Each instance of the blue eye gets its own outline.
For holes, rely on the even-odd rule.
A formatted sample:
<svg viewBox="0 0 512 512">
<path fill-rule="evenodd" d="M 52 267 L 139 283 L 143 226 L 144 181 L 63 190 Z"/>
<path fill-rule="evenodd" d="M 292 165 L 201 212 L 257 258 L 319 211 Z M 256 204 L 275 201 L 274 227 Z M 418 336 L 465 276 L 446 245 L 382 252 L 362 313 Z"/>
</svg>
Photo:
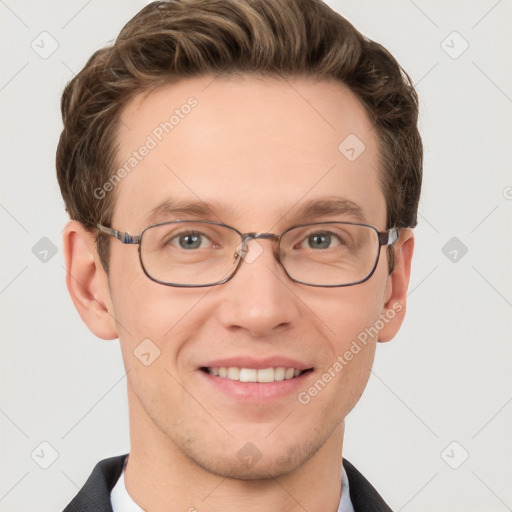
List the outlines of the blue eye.
<svg viewBox="0 0 512 512">
<path fill-rule="evenodd" d="M 332 239 L 331 234 L 325 233 L 316 233 L 309 236 L 307 240 L 310 247 L 314 249 L 324 249 L 329 247 L 331 243 Z"/>
<path fill-rule="evenodd" d="M 182 248 L 188 249 L 192 248 L 193 249 L 201 247 L 202 235 L 198 233 L 189 233 L 178 236 L 179 244 Z"/>
<path fill-rule="evenodd" d="M 168 238 L 164 245 L 178 246 L 183 249 L 188 250 L 204 248 L 210 246 L 210 240 L 207 236 L 202 233 L 195 231 L 185 231 L 177 234 L 173 234 L 173 236 Z"/>
<path fill-rule="evenodd" d="M 333 247 L 340 246 L 345 244 L 344 240 L 338 234 L 328 231 L 322 231 L 320 232 L 315 232 L 311 233 L 304 238 L 302 242 L 299 243 L 299 248 L 311 249 L 315 250 L 320 249 L 328 249 Z"/>
</svg>

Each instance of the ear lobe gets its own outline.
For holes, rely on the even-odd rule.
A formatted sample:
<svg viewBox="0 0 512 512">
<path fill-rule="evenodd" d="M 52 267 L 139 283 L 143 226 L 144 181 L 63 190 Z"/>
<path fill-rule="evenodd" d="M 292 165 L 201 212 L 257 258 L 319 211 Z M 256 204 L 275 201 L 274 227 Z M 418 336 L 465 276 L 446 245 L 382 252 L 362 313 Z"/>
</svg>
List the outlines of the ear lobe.
<svg viewBox="0 0 512 512">
<path fill-rule="evenodd" d="M 75 306 L 83 321 L 96 336 L 103 339 L 113 339 L 118 338 L 107 276 L 99 260 L 96 249 L 94 235 L 85 229 L 83 225 L 77 221 L 69 221 L 63 232 L 63 246 L 66 268 L 66 282 L 68 290 Z"/>
<path fill-rule="evenodd" d="M 407 293 L 410 277 L 411 264 L 414 247 L 414 238 L 413 231 L 408 228 L 400 232 L 400 237 L 395 246 L 395 267 L 388 279 L 385 302 L 382 314 L 384 326 L 379 332 L 378 342 L 387 342 L 394 338 L 405 318 Z"/>
</svg>

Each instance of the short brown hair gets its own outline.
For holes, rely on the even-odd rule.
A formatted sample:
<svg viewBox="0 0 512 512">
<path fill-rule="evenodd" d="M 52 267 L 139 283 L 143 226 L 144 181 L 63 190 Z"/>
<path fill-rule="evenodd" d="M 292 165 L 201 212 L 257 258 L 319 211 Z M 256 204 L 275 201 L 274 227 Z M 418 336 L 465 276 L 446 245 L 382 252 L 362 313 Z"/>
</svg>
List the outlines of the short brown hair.
<svg viewBox="0 0 512 512">
<path fill-rule="evenodd" d="M 56 162 L 58 180 L 69 216 L 79 221 L 90 231 L 95 230 L 97 222 L 110 226 L 115 200 L 115 191 L 100 200 L 96 199 L 94 191 L 108 181 L 116 169 L 116 136 L 121 111 L 135 95 L 178 79 L 208 74 L 223 75 L 241 73 L 257 73 L 262 75 L 288 77 L 304 75 L 320 79 L 336 79 L 346 84 L 364 105 L 374 125 L 379 142 L 382 164 L 381 182 L 387 206 L 387 227 L 414 227 L 417 222 L 417 212 L 421 185 L 423 152 L 421 138 L 417 128 L 418 99 L 410 78 L 386 49 L 365 37 L 344 18 L 319 0 L 175 0 L 153 2 L 144 8 L 124 26 L 114 44 L 96 51 L 83 68 L 67 85 L 62 96 L 61 108 L 64 126 L 57 149 Z M 97 247 L 102 266 L 108 271 L 109 237 L 96 236 Z"/>
</svg>

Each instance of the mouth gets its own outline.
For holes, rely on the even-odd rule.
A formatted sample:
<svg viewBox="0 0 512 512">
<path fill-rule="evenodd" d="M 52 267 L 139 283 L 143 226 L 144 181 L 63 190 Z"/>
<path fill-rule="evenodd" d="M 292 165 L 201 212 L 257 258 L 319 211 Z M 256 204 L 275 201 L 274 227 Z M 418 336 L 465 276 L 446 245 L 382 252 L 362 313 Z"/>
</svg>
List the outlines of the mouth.
<svg viewBox="0 0 512 512">
<path fill-rule="evenodd" d="M 270 383 L 300 378 L 303 374 L 313 371 L 313 367 L 303 370 L 291 367 L 270 367 L 258 369 L 252 368 L 248 368 L 229 366 L 231 367 L 201 367 L 200 370 L 214 377 L 245 383 Z"/>
</svg>

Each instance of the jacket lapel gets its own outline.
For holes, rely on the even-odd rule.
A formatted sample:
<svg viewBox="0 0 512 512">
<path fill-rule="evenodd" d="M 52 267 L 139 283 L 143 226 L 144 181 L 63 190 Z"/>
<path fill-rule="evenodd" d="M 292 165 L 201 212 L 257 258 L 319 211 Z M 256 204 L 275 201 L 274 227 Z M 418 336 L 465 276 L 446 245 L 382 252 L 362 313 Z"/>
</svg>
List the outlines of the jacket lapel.
<svg viewBox="0 0 512 512">
<path fill-rule="evenodd" d="M 101 460 L 95 466 L 92 473 L 82 488 L 75 497 L 62 512 L 113 512 L 111 504 L 110 495 L 111 491 L 119 478 L 123 469 L 124 460 L 128 454 Z"/>
<path fill-rule="evenodd" d="M 355 512 L 393 512 L 376 490 L 364 476 L 347 460 L 343 458 L 343 465 L 346 471 L 349 482 L 349 490 L 350 496 Z"/>
</svg>

